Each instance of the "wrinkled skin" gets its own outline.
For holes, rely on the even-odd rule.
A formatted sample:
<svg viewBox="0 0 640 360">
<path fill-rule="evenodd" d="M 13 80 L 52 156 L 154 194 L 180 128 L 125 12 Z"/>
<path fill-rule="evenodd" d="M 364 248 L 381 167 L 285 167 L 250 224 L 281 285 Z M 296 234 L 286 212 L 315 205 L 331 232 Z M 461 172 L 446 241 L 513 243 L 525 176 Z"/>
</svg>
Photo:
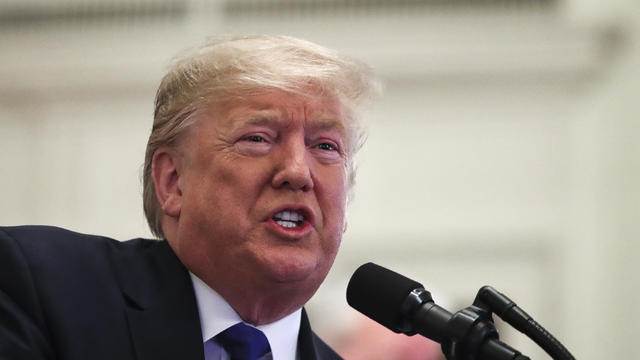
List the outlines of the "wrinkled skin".
<svg viewBox="0 0 640 360">
<path fill-rule="evenodd" d="M 199 115 L 177 148 L 160 148 L 154 156 L 153 174 L 159 200 L 164 211 L 163 229 L 171 246 L 187 268 L 224 297 L 245 321 L 258 325 L 278 320 L 299 308 L 312 296 L 326 276 L 335 258 L 345 227 L 345 206 L 348 187 L 347 164 L 348 135 L 345 124 L 348 114 L 340 103 L 324 97 L 306 97 L 276 91 L 257 96 L 214 103 Z M 305 217 L 294 227 L 286 227 L 274 220 L 274 215 L 284 210 L 295 211 Z"/>
</svg>

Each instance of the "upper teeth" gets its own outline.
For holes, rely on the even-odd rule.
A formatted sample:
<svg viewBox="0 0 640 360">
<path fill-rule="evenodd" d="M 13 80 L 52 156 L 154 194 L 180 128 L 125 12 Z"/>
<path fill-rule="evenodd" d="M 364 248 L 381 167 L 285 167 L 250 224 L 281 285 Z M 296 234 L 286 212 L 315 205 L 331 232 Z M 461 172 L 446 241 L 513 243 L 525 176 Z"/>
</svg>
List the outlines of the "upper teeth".
<svg viewBox="0 0 640 360">
<path fill-rule="evenodd" d="M 304 221 L 305 219 L 303 215 L 299 213 L 294 211 L 290 211 L 286 210 L 287 211 L 282 211 L 275 214 L 273 217 L 278 219 L 292 221 Z"/>
</svg>

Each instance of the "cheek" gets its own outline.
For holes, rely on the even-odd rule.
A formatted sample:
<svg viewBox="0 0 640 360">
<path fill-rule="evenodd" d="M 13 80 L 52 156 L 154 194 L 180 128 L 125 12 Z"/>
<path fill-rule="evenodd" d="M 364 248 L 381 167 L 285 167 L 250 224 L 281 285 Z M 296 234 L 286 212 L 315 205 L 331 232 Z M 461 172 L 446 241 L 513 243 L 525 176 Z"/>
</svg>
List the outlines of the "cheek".
<svg viewBox="0 0 640 360">
<path fill-rule="evenodd" d="M 199 178 L 194 179 L 201 193 L 207 194 L 209 197 L 223 201 L 227 201 L 234 200 L 230 204 L 236 203 L 240 200 L 251 197 L 260 191 L 266 182 L 267 172 L 264 166 L 258 162 L 239 159 L 225 159 L 222 163 L 222 165 L 210 167 L 200 174 Z"/>
<path fill-rule="evenodd" d="M 347 193 L 346 176 L 345 172 L 341 171 L 335 171 L 325 178 L 324 181 L 318 182 L 316 191 L 319 196 L 319 200 L 321 204 L 324 217 L 324 225 L 327 236 L 333 239 L 332 243 L 336 243 L 336 248 L 339 242 L 344 229 L 345 219 L 345 213 Z"/>
<path fill-rule="evenodd" d="M 237 222 L 246 217 L 246 209 L 250 194 L 246 181 L 239 180 L 239 176 L 227 168 L 218 166 L 209 168 L 190 177 L 189 183 L 185 190 L 185 208 L 183 221 L 188 222 L 204 233 L 217 232 L 228 232 L 228 226 Z"/>
<path fill-rule="evenodd" d="M 341 168 L 339 169 L 333 169 L 326 175 L 325 180 L 321 182 L 323 191 L 326 195 L 327 201 L 331 203 L 332 207 L 336 210 L 340 210 L 339 212 L 343 217 L 346 203 L 348 186 L 347 179 L 346 170 Z"/>
</svg>

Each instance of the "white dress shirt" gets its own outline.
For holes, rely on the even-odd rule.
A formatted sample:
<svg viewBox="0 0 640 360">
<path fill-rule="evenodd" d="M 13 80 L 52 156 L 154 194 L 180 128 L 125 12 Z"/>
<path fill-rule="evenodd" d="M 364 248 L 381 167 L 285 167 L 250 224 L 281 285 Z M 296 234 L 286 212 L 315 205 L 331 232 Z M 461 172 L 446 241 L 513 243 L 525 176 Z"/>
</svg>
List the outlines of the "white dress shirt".
<svg viewBox="0 0 640 360">
<path fill-rule="evenodd" d="M 226 329 L 242 321 L 240 317 L 224 299 L 194 274 L 190 273 L 194 289 L 199 312 L 203 343 L 214 337 Z M 255 327 L 264 333 L 270 345 L 271 353 L 265 356 L 264 359 L 283 360 L 296 360 L 298 335 L 301 319 L 301 308 L 291 314 L 275 322 Z M 216 343 L 213 347 L 209 343 L 206 360 L 228 360 L 229 356 L 223 348 Z"/>
</svg>

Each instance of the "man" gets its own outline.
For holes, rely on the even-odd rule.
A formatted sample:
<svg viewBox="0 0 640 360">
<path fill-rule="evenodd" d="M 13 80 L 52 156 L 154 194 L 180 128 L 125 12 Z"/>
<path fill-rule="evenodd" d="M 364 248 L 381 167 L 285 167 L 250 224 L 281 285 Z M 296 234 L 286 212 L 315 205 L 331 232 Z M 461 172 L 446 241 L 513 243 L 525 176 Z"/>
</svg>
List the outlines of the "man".
<svg viewBox="0 0 640 360">
<path fill-rule="evenodd" d="M 309 42 L 284 36 L 219 37 L 174 64 L 159 86 L 152 132 L 147 147 L 144 171 L 144 210 L 153 233 L 166 241 L 137 239 L 125 242 L 48 227 L 12 227 L 0 229 L 0 359 L 289 359 L 340 358 L 311 331 L 303 306 L 315 292 L 330 269 L 346 227 L 345 208 L 354 175 L 354 156 L 363 139 L 356 108 L 375 91 L 375 81 L 366 66 Z"/>
</svg>

